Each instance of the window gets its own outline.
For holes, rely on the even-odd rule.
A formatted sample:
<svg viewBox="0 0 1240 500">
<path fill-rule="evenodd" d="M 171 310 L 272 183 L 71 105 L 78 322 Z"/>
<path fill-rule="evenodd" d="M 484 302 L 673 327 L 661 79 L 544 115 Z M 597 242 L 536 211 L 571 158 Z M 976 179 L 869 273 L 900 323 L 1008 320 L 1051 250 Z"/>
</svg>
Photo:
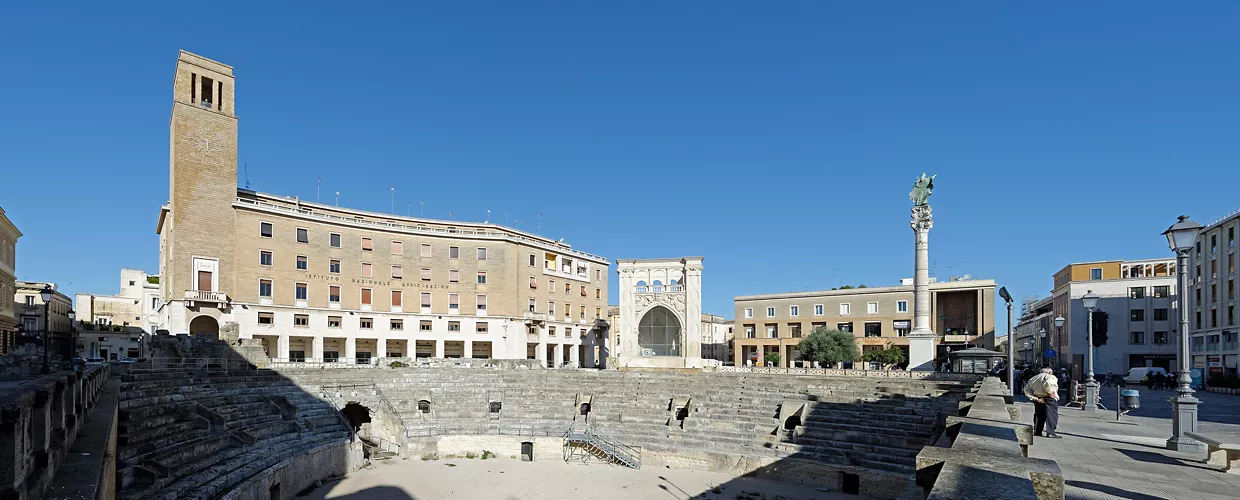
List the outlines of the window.
<svg viewBox="0 0 1240 500">
<path fill-rule="evenodd" d="M 1130 321 L 1144 321 L 1144 317 L 1145 309 L 1131 309 L 1130 312 Z"/>
<path fill-rule="evenodd" d="M 341 248 L 341 234 L 337 233 L 330 233 L 329 238 L 329 246 L 333 248 Z"/>
<path fill-rule="evenodd" d="M 1153 298 L 1165 298 L 1169 297 L 1169 285 L 1162 285 L 1160 286 L 1153 286 Z"/>
<path fill-rule="evenodd" d="M 31 306 L 35 305 L 34 301 L 35 297 L 31 295 L 27 295 L 29 296 L 25 296 L 25 305 L 27 306 Z M 30 329 L 28 330 L 32 330 L 34 329 Z"/>
<path fill-rule="evenodd" d="M 1235 326 L 1235 305 L 1229 305 L 1227 309 L 1227 322 L 1228 326 Z"/>
<path fill-rule="evenodd" d="M 816 316 L 820 316 L 824 315 L 824 305 L 822 304 L 818 304 L 814 305 L 814 315 Z"/>
<path fill-rule="evenodd" d="M 448 295 L 449 299 L 449 311 L 454 313 L 459 310 L 459 294 L 455 293 L 451 293 Z"/>
<path fill-rule="evenodd" d="M 372 289 L 368 288 L 361 288 L 361 304 L 364 306 L 368 306 L 372 304 Z"/>
<path fill-rule="evenodd" d="M 555 293 L 555 283 L 554 279 L 548 279 L 548 289 L 549 293 Z"/>
<path fill-rule="evenodd" d="M 1129 299 L 1143 299 L 1145 296 L 1145 287 L 1129 287 Z"/>
<path fill-rule="evenodd" d="M 263 325 L 274 325 L 274 313 L 268 312 L 258 312 L 258 324 Z"/>
<path fill-rule="evenodd" d="M 564 290 L 565 290 L 565 295 L 567 295 L 571 294 L 571 283 L 566 282 Z"/>
<path fill-rule="evenodd" d="M 371 263 L 363 262 L 361 265 L 361 275 L 364 277 L 373 277 L 373 267 Z"/>
<path fill-rule="evenodd" d="M 1144 332 L 1130 332 L 1129 341 L 1130 344 L 1145 344 L 1144 337 Z"/>
<path fill-rule="evenodd" d="M 531 266 L 535 266 L 535 255 L 533 254 L 529 254 L 528 265 Z"/>
<path fill-rule="evenodd" d="M 260 237 L 267 238 L 273 237 L 273 224 L 266 222 L 260 222 Z"/>
<path fill-rule="evenodd" d="M 1153 344 L 1168 344 L 1168 332 L 1164 331 L 1155 331 L 1153 334 Z"/>
<path fill-rule="evenodd" d="M 565 321 L 568 321 L 571 317 L 571 313 L 572 307 L 570 303 L 566 303 L 565 305 L 564 312 L 564 317 Z"/>
<path fill-rule="evenodd" d="M 836 324 L 836 329 L 842 332 L 847 332 L 851 333 L 853 330 L 851 322 L 844 322 Z"/>
<path fill-rule="evenodd" d="M 766 317 L 774 317 L 775 315 L 775 308 L 773 307 L 768 307 L 766 310 Z"/>
<path fill-rule="evenodd" d="M 308 285 L 305 283 L 297 283 L 295 287 L 295 299 L 301 301 L 307 300 L 308 294 Z"/>
<path fill-rule="evenodd" d="M 1101 268 L 1090 268 L 1090 280 L 1099 280 L 1103 279 L 1103 273 Z"/>
<path fill-rule="evenodd" d="M 793 306 L 790 306 L 789 311 L 790 316 L 791 316 L 795 317 L 799 315 L 799 306 L 795 305 L 791 305 Z"/>
<path fill-rule="evenodd" d="M 329 272 L 333 274 L 338 274 L 341 272 L 341 268 L 340 261 L 335 259 L 329 260 Z"/>
<path fill-rule="evenodd" d="M 881 337 L 881 322 L 866 322 L 864 325 L 864 337 Z"/>
<path fill-rule="evenodd" d="M 329 302 L 338 304 L 340 301 L 340 286 L 336 285 L 329 285 Z"/>
<path fill-rule="evenodd" d="M 475 328 L 475 332 L 481 334 L 488 333 L 489 327 L 487 322 L 477 322 Z"/>
<path fill-rule="evenodd" d="M 528 311 L 532 313 L 537 311 L 536 310 L 536 299 L 530 298 L 529 300 L 528 307 Z"/>
<path fill-rule="evenodd" d="M 908 320 L 894 320 L 893 323 L 893 328 L 895 331 L 897 336 L 903 337 L 908 335 L 911 330 L 911 322 Z"/>
<path fill-rule="evenodd" d="M 601 280 L 601 269 L 596 269 L 596 276 L 595 280 Z"/>
<path fill-rule="evenodd" d="M 403 279 L 403 269 L 401 265 L 391 265 L 391 273 L 392 279 Z"/>
<path fill-rule="evenodd" d="M 461 332 L 460 322 L 458 321 L 448 321 L 448 332 Z"/>
<path fill-rule="evenodd" d="M 327 322 L 328 328 L 341 328 L 341 316 L 329 316 Z"/>
<path fill-rule="evenodd" d="M 586 308 L 583 304 L 579 309 L 579 319 L 581 320 L 585 320 L 586 316 Z"/>
<path fill-rule="evenodd" d="M 849 303 L 843 303 L 839 305 L 839 314 L 842 315 L 849 315 L 851 310 L 850 305 Z"/>
<path fill-rule="evenodd" d="M 586 287 L 585 286 L 581 286 L 580 289 L 580 296 L 585 297 L 587 297 Z"/>
<path fill-rule="evenodd" d="M 477 260 L 487 260 L 487 249 L 484 247 L 481 247 L 477 248 Z"/>
<path fill-rule="evenodd" d="M 1153 321 L 1164 321 L 1168 320 L 1168 308 L 1155 308 L 1153 311 Z"/>
<path fill-rule="evenodd" d="M 429 309 L 431 306 L 431 293 L 427 292 L 422 292 L 420 295 L 420 303 L 421 307 Z"/>
<path fill-rule="evenodd" d="M 601 318 L 601 308 L 597 307 L 596 307 L 595 311 L 595 315 L 596 319 Z"/>
<path fill-rule="evenodd" d="M 296 241 L 300 243 L 308 243 L 308 229 L 304 228 L 296 228 Z"/>
<path fill-rule="evenodd" d="M 479 271 L 477 274 L 477 284 L 486 284 L 486 273 L 483 271 Z"/>
<path fill-rule="evenodd" d="M 268 251 L 260 251 L 260 266 L 273 266 L 273 256 L 272 252 Z"/>
<path fill-rule="evenodd" d="M 428 320 L 423 320 L 419 322 L 419 330 L 422 331 L 428 331 L 426 332 L 432 331 L 432 322 Z"/>
<path fill-rule="evenodd" d="M 359 329 L 373 329 L 373 318 L 359 318 Z"/>
<path fill-rule="evenodd" d="M 420 279 L 424 281 L 431 281 L 431 268 L 422 268 L 420 272 Z M 451 271 L 450 274 L 451 276 Z"/>
<path fill-rule="evenodd" d="M 596 299 L 601 299 L 601 290 L 600 288 L 596 288 L 595 291 L 596 292 L 595 295 Z"/>
<path fill-rule="evenodd" d="M 776 324 L 767 324 L 766 326 L 767 338 L 778 338 L 778 329 Z"/>
<path fill-rule="evenodd" d="M 552 316 L 554 316 L 555 312 L 555 302 L 553 301 L 549 301 L 548 304 L 548 314 Z"/>
<path fill-rule="evenodd" d="M 537 281 L 535 277 L 531 276 L 530 278 L 529 276 L 529 286 L 532 290 L 537 288 Z"/>
<path fill-rule="evenodd" d="M 308 327 L 309 323 L 309 316 L 305 314 L 295 314 L 293 324 L 296 327 Z"/>
<path fill-rule="evenodd" d="M 432 250 L 430 244 L 421 244 L 420 251 L 420 256 L 427 258 L 432 257 Z"/>
<path fill-rule="evenodd" d="M 878 314 L 878 302 L 867 302 L 867 314 Z"/>
<path fill-rule="evenodd" d="M 745 338 L 755 338 L 755 329 L 753 325 L 745 325 L 744 329 L 745 331 Z"/>
<path fill-rule="evenodd" d="M 451 269 L 449 272 L 449 281 L 452 283 L 459 283 L 459 270 Z M 430 280 L 429 275 L 423 279 Z"/>
<path fill-rule="evenodd" d="M 296 258 L 296 269 L 301 270 L 308 270 L 308 257 L 303 255 L 297 255 Z"/>
<path fill-rule="evenodd" d="M 391 290 L 391 307 L 401 307 L 402 303 L 402 290 Z"/>
<path fill-rule="evenodd" d="M 272 280 L 260 280 L 259 292 L 259 296 L 265 298 L 272 298 Z"/>
<path fill-rule="evenodd" d="M 403 330 L 403 319 L 391 319 L 389 322 L 389 329 L 394 331 L 398 331 Z"/>
<path fill-rule="evenodd" d="M 476 310 L 480 313 L 486 312 L 487 306 L 487 296 L 484 294 L 479 294 L 476 299 L 477 301 Z M 584 307 L 583 307 L 582 314 L 584 320 Z"/>
<path fill-rule="evenodd" d="M 554 337 L 556 334 L 556 327 L 552 326 L 548 326 L 548 335 Z"/>
<path fill-rule="evenodd" d="M 391 251 L 392 255 L 403 255 L 403 243 L 400 241 L 391 241 Z"/>
</svg>

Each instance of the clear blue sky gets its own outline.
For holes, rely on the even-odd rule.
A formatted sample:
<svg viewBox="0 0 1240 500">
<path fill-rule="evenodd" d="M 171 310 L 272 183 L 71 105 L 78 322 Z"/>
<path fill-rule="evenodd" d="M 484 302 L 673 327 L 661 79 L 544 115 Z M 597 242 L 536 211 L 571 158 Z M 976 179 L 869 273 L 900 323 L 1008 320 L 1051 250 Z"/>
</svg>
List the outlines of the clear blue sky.
<svg viewBox="0 0 1240 500">
<path fill-rule="evenodd" d="M 624 2 L 442 2 L 414 7 L 365 8 L 335 3 L 329 8 L 214 1 L 132 6 L 15 2 L 0 19 L 0 171 L 5 184 L 0 203 L 25 234 L 18 247 L 18 278 L 59 281 L 67 292 L 115 293 L 121 266 L 157 270 L 156 212 L 167 197 L 168 125 L 175 54 L 182 47 L 236 67 L 241 160 L 253 189 L 314 199 L 316 177 L 323 177 L 324 200 L 339 189 L 342 205 L 387 212 L 390 187 L 395 185 L 398 211 L 422 201 L 428 217 L 486 218 L 532 221 L 543 212 L 542 233 L 611 259 L 705 255 L 705 311 L 730 316 L 734 295 L 828 288 L 845 284 L 890 285 L 913 272 L 908 190 L 917 173 L 938 173 L 931 251 L 935 274 L 994 278 L 1018 297 L 1049 293 L 1052 272 L 1071 261 L 1170 256 L 1160 233 L 1183 212 L 1204 223 L 1240 206 L 1240 119 L 1240 1 L 998 5 L 994 2 Z M 1176 183 L 1183 173 L 1194 176 L 1191 186 Z"/>
</svg>

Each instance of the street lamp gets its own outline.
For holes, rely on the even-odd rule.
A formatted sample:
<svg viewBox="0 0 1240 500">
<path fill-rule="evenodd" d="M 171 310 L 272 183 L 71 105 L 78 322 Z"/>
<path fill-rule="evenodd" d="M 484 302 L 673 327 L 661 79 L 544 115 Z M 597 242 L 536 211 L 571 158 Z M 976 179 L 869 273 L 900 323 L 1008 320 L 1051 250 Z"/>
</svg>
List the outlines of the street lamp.
<svg viewBox="0 0 1240 500">
<path fill-rule="evenodd" d="M 1038 332 L 1038 347 L 1039 355 L 1038 359 L 1042 360 L 1042 366 L 1048 366 L 1047 358 L 1045 355 L 1045 340 L 1047 332 L 1045 328 L 1040 328 Z"/>
<path fill-rule="evenodd" d="M 45 315 L 44 322 L 43 337 L 43 356 L 41 374 L 49 374 L 50 372 L 48 357 L 50 326 L 49 320 L 50 316 L 50 309 L 51 301 L 54 295 L 54 291 L 49 284 L 45 284 L 42 290 L 39 292 L 43 302 Z"/>
<path fill-rule="evenodd" d="M 1064 324 L 1066 321 L 1062 315 L 1058 315 L 1053 321 L 1057 329 L 1056 354 L 1056 358 L 1060 360 L 1059 364 L 1062 369 L 1062 331 Z"/>
<path fill-rule="evenodd" d="M 1188 310 L 1185 303 L 1189 288 L 1188 273 L 1188 263 L 1189 251 L 1194 245 L 1202 226 L 1184 216 L 1179 216 L 1178 221 L 1162 233 L 1167 239 L 1170 248 L 1177 257 L 1178 276 L 1176 302 L 1180 324 L 1177 351 L 1177 394 L 1170 400 L 1173 406 L 1172 430 L 1173 434 L 1166 442 L 1167 449 L 1201 453 L 1205 449 L 1200 443 L 1186 436 L 1185 433 L 1197 431 L 1198 399 L 1192 396 L 1190 365 Z"/>
<path fill-rule="evenodd" d="M 76 313 L 71 307 L 67 312 L 70 325 L 71 341 L 71 353 L 70 358 L 76 357 L 77 351 L 77 343 L 78 337 L 76 331 Z"/>
<path fill-rule="evenodd" d="M 1082 410 L 1092 412 L 1097 410 L 1097 395 L 1098 385 L 1094 377 L 1093 364 L 1094 353 L 1092 316 L 1097 307 L 1098 296 L 1088 289 L 1087 292 L 1082 298 L 1082 302 L 1085 308 L 1088 312 L 1087 319 L 1087 345 L 1088 353 L 1086 359 L 1086 368 L 1087 372 L 1085 384 L 1085 402 L 1083 403 Z"/>
<path fill-rule="evenodd" d="M 1000 288 L 999 293 L 1001 298 L 1006 302 L 1007 312 L 1007 349 L 1006 372 L 1009 388 L 1009 394 L 1014 396 L 1016 392 L 1016 387 L 1014 377 L 1014 351 L 1016 348 L 1013 329 L 1013 300 L 1005 286 Z"/>
</svg>

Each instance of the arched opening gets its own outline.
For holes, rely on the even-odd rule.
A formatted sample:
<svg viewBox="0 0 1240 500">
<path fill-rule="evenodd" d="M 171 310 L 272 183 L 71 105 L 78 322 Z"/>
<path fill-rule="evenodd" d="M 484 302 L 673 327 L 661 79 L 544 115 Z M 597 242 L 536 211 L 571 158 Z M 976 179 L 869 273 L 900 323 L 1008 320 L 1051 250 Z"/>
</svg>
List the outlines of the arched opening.
<svg viewBox="0 0 1240 500">
<path fill-rule="evenodd" d="M 793 430 L 797 427 L 801 425 L 801 418 L 797 415 L 792 415 L 785 420 L 783 428 L 786 430 Z"/>
<path fill-rule="evenodd" d="M 582 416 L 586 416 L 590 413 L 591 407 L 590 403 L 581 403 L 579 410 L 579 414 Z"/>
<path fill-rule="evenodd" d="M 427 400 L 418 400 L 418 411 L 422 413 L 430 413 L 430 402 Z"/>
<path fill-rule="evenodd" d="M 534 443 L 529 441 L 521 442 L 521 461 L 533 461 L 534 455 Z"/>
<path fill-rule="evenodd" d="M 663 286 L 663 284 L 661 280 L 654 280 L 653 283 L 653 292 L 662 292 Z"/>
<path fill-rule="evenodd" d="M 656 306 L 646 313 L 639 323 L 638 342 L 643 356 L 680 356 L 680 336 L 681 324 L 673 312 L 661 306 Z"/>
<path fill-rule="evenodd" d="M 372 422 L 369 408 L 356 402 L 348 402 L 340 411 L 341 413 L 350 424 L 355 432 L 361 429 L 362 424 L 368 423 Z"/>
<path fill-rule="evenodd" d="M 639 280 L 636 285 L 636 292 L 640 293 L 644 293 L 648 291 L 647 283 L 643 280 Z"/>
<path fill-rule="evenodd" d="M 489 405 L 489 412 L 493 414 L 497 414 L 501 412 L 502 408 L 502 402 L 491 402 Z"/>
<path fill-rule="evenodd" d="M 201 315 L 192 319 L 189 325 L 189 331 L 191 335 L 213 339 L 219 339 L 219 325 L 215 318 L 207 315 Z"/>
</svg>

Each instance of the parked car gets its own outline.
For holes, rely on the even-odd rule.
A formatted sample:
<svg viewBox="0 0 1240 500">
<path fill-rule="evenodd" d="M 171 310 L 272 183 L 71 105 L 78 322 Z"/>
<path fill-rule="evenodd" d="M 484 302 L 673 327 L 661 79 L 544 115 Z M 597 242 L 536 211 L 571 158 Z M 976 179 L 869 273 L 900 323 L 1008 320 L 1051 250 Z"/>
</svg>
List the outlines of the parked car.
<svg viewBox="0 0 1240 500">
<path fill-rule="evenodd" d="M 105 359 L 96 357 L 92 357 L 94 358 L 86 358 L 86 363 L 89 364 L 93 364 L 97 365 L 99 364 L 103 364 L 107 361 Z"/>
<path fill-rule="evenodd" d="M 119 358 L 118 361 L 120 363 L 134 363 L 137 361 L 133 358 L 123 357 L 125 358 Z"/>
<path fill-rule="evenodd" d="M 1140 384 L 1145 378 L 1147 374 L 1158 373 L 1162 373 L 1164 376 L 1168 374 L 1165 369 L 1161 367 L 1134 367 L 1129 370 L 1123 379 L 1126 383 L 1135 384 Z"/>
</svg>

